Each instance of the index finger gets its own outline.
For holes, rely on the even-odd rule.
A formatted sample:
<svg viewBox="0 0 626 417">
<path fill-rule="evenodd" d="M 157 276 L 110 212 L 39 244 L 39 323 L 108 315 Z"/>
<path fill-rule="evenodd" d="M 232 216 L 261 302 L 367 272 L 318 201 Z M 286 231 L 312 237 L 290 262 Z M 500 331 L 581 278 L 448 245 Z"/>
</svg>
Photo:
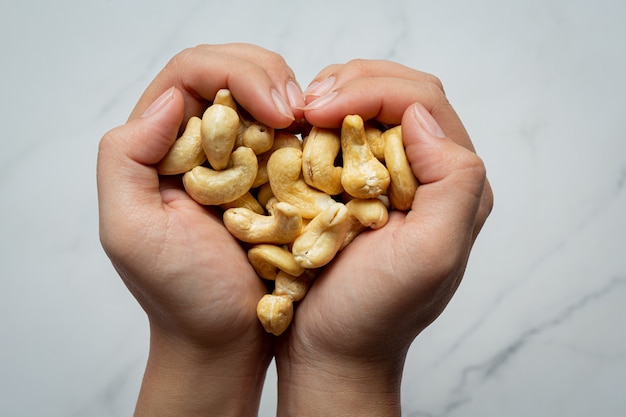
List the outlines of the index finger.
<svg viewBox="0 0 626 417">
<path fill-rule="evenodd" d="M 468 149 L 474 150 L 466 130 L 456 112 L 448 101 L 440 84 L 435 78 L 427 77 L 420 81 L 403 78 L 391 77 L 382 75 L 362 78 L 351 79 L 317 101 L 310 102 L 305 109 L 305 116 L 308 122 L 315 126 L 326 127 L 339 127 L 344 117 L 349 114 L 358 114 L 365 120 L 374 119 L 382 123 L 390 125 L 397 125 L 401 123 L 402 117 L 407 108 L 415 103 L 420 103 L 432 114 L 447 135 Z"/>
<path fill-rule="evenodd" d="M 185 105 L 185 120 L 192 116 L 200 116 L 215 96 L 218 90 L 228 88 L 238 103 L 259 121 L 275 128 L 284 128 L 289 126 L 296 116 L 287 101 L 287 83 L 294 79 L 293 72 L 279 55 L 259 47 L 242 44 L 230 44 L 228 45 L 202 45 L 184 50 L 172 58 L 150 84 L 131 113 L 129 120 L 138 117 L 161 92 L 173 86 L 183 93 Z M 256 59 L 250 59 L 253 52 Z"/>
</svg>

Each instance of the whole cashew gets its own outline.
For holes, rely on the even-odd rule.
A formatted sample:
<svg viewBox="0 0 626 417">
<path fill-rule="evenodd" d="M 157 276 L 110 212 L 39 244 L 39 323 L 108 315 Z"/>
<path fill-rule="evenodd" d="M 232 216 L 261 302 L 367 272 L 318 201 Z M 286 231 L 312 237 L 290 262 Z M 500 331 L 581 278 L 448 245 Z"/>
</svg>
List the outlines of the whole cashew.
<svg viewBox="0 0 626 417">
<path fill-rule="evenodd" d="M 257 160 L 256 156 L 252 150 L 242 146 L 231 153 L 232 167 L 221 171 L 216 171 L 210 168 L 202 166 L 198 166 L 183 175 L 183 185 L 188 194 L 197 202 L 204 205 L 220 205 L 231 202 L 247 193 L 257 173 Z"/>
<path fill-rule="evenodd" d="M 302 150 L 302 146 L 300 140 L 293 134 L 279 130 L 274 132 L 274 135 L 272 147 L 267 151 L 258 155 L 258 165 L 259 167 L 257 177 L 254 182 L 252 188 L 256 188 L 266 184 L 269 180 L 267 170 L 267 162 L 275 150 L 285 147 L 291 147 Z"/>
<path fill-rule="evenodd" d="M 274 141 L 274 129 L 256 121 L 248 124 L 243 129 L 241 141 L 243 146 L 251 147 L 257 155 L 261 154 L 271 149 Z"/>
<path fill-rule="evenodd" d="M 348 219 L 348 225 L 346 234 L 342 243 L 339 250 L 343 249 L 347 246 L 360 234 L 368 228 L 362 224 L 355 216 L 350 215 Z"/>
<path fill-rule="evenodd" d="M 268 182 L 259 187 L 257 193 L 257 200 L 260 204 L 262 207 L 266 207 L 269 201 L 273 198 L 275 198 L 270 186 L 269 182 Z"/>
<path fill-rule="evenodd" d="M 259 214 L 245 208 L 234 208 L 226 210 L 223 215 L 224 224 L 228 231 L 235 237 L 241 241 L 249 243 L 262 243 L 285 244 L 290 243 L 300 234 L 302 227 L 302 219 L 298 210 L 290 204 L 283 202 L 278 202 L 274 207 L 272 213 L 268 216 Z"/>
<path fill-rule="evenodd" d="M 290 147 L 284 147 L 273 152 L 268 161 L 267 166 L 269 181 L 272 191 L 278 200 L 287 202 L 300 210 L 302 217 L 307 218 L 313 218 L 324 209 L 335 202 L 328 194 L 310 187 L 302 177 L 302 152 L 298 149 Z"/>
<path fill-rule="evenodd" d="M 166 155 L 157 165 L 157 170 L 160 175 L 174 175 L 183 174 L 197 166 L 201 165 L 206 159 L 202 146 L 201 131 L 201 119 L 194 116 L 189 119 L 183 133 L 174 143 Z"/>
<path fill-rule="evenodd" d="M 342 166 L 335 166 L 335 160 L 339 152 L 341 145 L 341 139 L 339 134 L 336 130 L 313 127 L 309 134 L 303 142 L 303 153 L 302 166 L 303 178 L 307 184 L 330 195 L 335 195 L 339 194 L 344 190 L 341 182 Z"/>
<path fill-rule="evenodd" d="M 274 151 L 286 147 L 290 147 L 302 150 L 302 143 L 295 134 L 285 131 L 279 130 L 274 132 L 274 142 L 271 151 Z"/>
<path fill-rule="evenodd" d="M 294 312 L 292 299 L 286 295 L 265 294 L 259 301 L 257 305 L 257 316 L 266 332 L 271 333 L 277 336 L 283 333 L 289 326 L 293 318 Z"/>
<path fill-rule="evenodd" d="M 228 89 L 221 89 L 217 91 L 214 99 L 213 104 L 220 104 L 231 108 L 236 111 L 239 109 L 234 99 L 230 90 Z"/>
<path fill-rule="evenodd" d="M 253 183 L 252 188 L 257 188 L 269 182 L 267 171 L 267 162 L 272 152 L 268 151 L 257 156 L 258 164 L 258 170 L 257 175 Z"/>
<path fill-rule="evenodd" d="M 372 153 L 378 160 L 383 161 L 384 159 L 384 142 L 383 131 L 373 126 L 369 125 L 365 125 L 365 130 L 366 140 L 370 149 Z"/>
<path fill-rule="evenodd" d="M 413 172 L 407 159 L 402 139 L 401 126 L 397 126 L 385 131 L 383 134 L 385 145 L 385 162 L 391 178 L 390 184 L 387 193 L 391 205 L 395 208 L 401 210 L 407 210 L 411 208 L 418 185 L 418 181 Z"/>
<path fill-rule="evenodd" d="M 224 210 L 235 208 L 244 208 L 252 211 L 261 215 L 265 213 L 264 209 L 256 198 L 249 192 L 240 197 L 230 202 L 224 203 L 219 206 Z"/>
<path fill-rule="evenodd" d="M 292 253 L 283 247 L 271 244 L 259 244 L 248 250 L 248 257 L 249 261 L 259 276 L 269 280 L 275 280 L 278 273 L 281 270 L 291 275 L 298 276 L 304 272 L 304 268 L 297 264 Z"/>
<path fill-rule="evenodd" d="M 239 116 L 237 111 L 225 105 L 219 104 L 213 104 L 207 108 L 202 117 L 201 131 L 202 133 L 202 145 L 207 158 L 214 170 L 222 170 L 226 168 L 229 162 L 230 155 L 233 150 L 239 127 Z"/>
<path fill-rule="evenodd" d="M 353 199 L 345 204 L 350 214 L 359 220 L 360 223 L 367 228 L 376 229 L 383 227 L 388 222 L 388 210 L 384 203 L 376 198 L 374 199 Z"/>
<path fill-rule="evenodd" d="M 307 269 L 304 273 L 299 276 L 294 276 L 281 271 L 278 272 L 275 281 L 275 287 L 273 291 L 273 295 L 281 295 L 288 296 L 292 301 L 296 302 L 302 300 L 306 294 L 317 274 L 317 270 Z"/>
<path fill-rule="evenodd" d="M 340 248 L 345 238 L 348 228 L 349 211 L 343 203 L 335 202 L 321 212 L 306 225 L 302 232 L 294 241 L 292 247 L 292 251 L 296 263 L 304 268 L 318 268 L 327 264 L 332 260 Z"/>
<path fill-rule="evenodd" d="M 349 115 L 344 118 L 341 131 L 341 143 L 344 166 L 342 172 L 341 181 L 345 191 L 354 197 L 364 199 L 376 197 L 385 192 L 389 185 L 390 179 L 389 173 L 387 169 L 372 153 L 367 143 L 363 121 L 361 117 L 357 115 Z"/>
</svg>

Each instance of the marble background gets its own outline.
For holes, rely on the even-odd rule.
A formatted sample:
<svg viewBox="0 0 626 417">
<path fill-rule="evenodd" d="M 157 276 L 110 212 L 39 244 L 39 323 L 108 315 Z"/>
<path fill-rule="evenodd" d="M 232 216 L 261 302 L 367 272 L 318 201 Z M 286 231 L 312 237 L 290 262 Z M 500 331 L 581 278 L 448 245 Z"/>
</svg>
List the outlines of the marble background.
<svg viewBox="0 0 626 417">
<path fill-rule="evenodd" d="M 445 313 L 416 340 L 409 356 L 403 386 L 404 415 L 417 417 L 490 416 L 580 416 L 613 417 L 626 415 L 626 139 L 626 2 L 619 0 L 581 0 L 301 1 L 133 1 L 26 0 L 4 4 L 0 16 L 1 50 L 0 251 L 0 416 L 131 416 L 147 353 L 147 320 L 110 265 L 98 243 L 95 165 L 97 143 L 105 131 L 123 122 L 144 88 L 168 59 L 183 48 L 201 43 L 252 42 L 283 54 L 305 86 L 322 66 L 355 58 L 387 58 L 439 76 L 486 163 L 496 196 L 495 209 L 476 245 L 464 282 Z M 270 369 L 259 415 L 273 416 L 275 404 L 275 372 Z"/>
</svg>

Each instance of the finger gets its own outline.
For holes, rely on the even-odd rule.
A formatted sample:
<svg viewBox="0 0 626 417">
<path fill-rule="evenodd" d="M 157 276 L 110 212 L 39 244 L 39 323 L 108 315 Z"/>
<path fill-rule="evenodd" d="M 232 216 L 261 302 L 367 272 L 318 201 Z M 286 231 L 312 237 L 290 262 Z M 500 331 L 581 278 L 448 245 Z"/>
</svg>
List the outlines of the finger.
<svg viewBox="0 0 626 417">
<path fill-rule="evenodd" d="M 487 217 L 479 218 L 480 208 L 483 201 L 486 179 L 485 167 L 481 159 L 473 152 L 459 145 L 447 137 L 436 121 L 423 105 L 415 104 L 408 109 L 402 120 L 402 131 L 407 156 L 413 171 L 420 183 L 418 187 L 411 211 L 406 215 L 405 226 L 398 231 L 405 237 L 408 247 L 420 241 L 420 251 L 432 251 L 432 257 L 444 247 L 452 259 L 467 259 L 475 234 L 476 227 L 480 228 Z M 424 239 L 426 235 L 430 236 L 425 244 Z"/>
<path fill-rule="evenodd" d="M 377 60 L 355 59 L 345 64 L 336 64 L 330 65 L 325 68 L 316 75 L 304 92 L 307 104 L 313 100 L 328 93 L 333 89 L 336 89 L 348 82 L 359 78 L 380 77 L 385 77 L 396 78 L 419 82 L 430 82 L 438 84 L 443 89 L 439 80 L 431 74 L 419 71 L 401 64 L 386 60 Z"/>
<path fill-rule="evenodd" d="M 277 86 L 282 85 L 281 80 L 290 79 L 297 83 L 295 74 L 290 66 L 286 62 L 283 57 L 279 54 L 256 45 L 243 43 L 232 43 L 230 44 L 218 44 L 210 45 L 206 44 L 197 46 L 199 48 L 234 56 L 238 58 L 258 65 L 263 67 L 272 80 L 276 82 Z M 282 93 L 287 93 L 286 89 L 279 91 Z"/>
<path fill-rule="evenodd" d="M 141 114 L 160 92 L 173 85 L 183 92 L 186 110 L 185 119 L 193 115 L 200 116 L 219 89 L 226 88 L 230 89 L 237 102 L 258 120 L 276 128 L 288 127 L 296 117 L 287 100 L 289 81 L 294 81 L 293 72 L 279 55 L 259 48 L 255 49 L 256 59 L 251 59 L 252 49 L 238 45 L 228 45 L 217 46 L 203 45 L 185 50 L 171 59 L 150 85 L 131 114 L 131 120 Z"/>
<path fill-rule="evenodd" d="M 447 99 L 441 81 L 431 74 L 414 70 L 408 67 L 388 61 L 355 60 L 343 65 L 331 65 L 320 72 L 312 84 L 314 90 L 327 96 L 319 98 L 317 104 L 308 101 L 309 108 L 306 112 L 306 117 L 310 124 L 336 128 L 347 114 L 359 114 L 366 119 L 375 119 L 385 124 L 396 125 L 403 116 L 407 107 L 416 102 L 422 103 L 432 115 L 448 137 L 468 150 L 475 151 L 474 146 L 459 117 Z M 489 181 L 485 180 L 478 217 L 483 221 L 478 221 L 474 230 L 474 239 L 478 234 L 484 221 L 491 212 L 493 205 L 493 194 Z M 304 93 L 310 95 L 311 85 Z"/>
<path fill-rule="evenodd" d="M 281 97 L 285 97 L 297 121 L 303 118 L 304 96 L 302 89 L 292 69 L 281 55 L 263 48 L 256 45 L 243 43 L 235 43 L 236 44 L 200 45 L 199 47 L 233 55 L 241 59 L 261 65 L 274 82 Z"/>
<path fill-rule="evenodd" d="M 175 140 L 184 111 L 183 94 L 175 88 L 170 88 L 145 110 L 144 115 L 106 133 L 99 144 L 97 167 L 97 181 L 101 220 L 101 225 L 113 226 L 119 223 L 118 219 L 127 219 L 148 214 L 151 208 L 160 208 L 162 204 L 159 188 L 159 177 L 153 165 L 163 158 Z M 139 214 L 136 207 L 141 207 Z"/>
<path fill-rule="evenodd" d="M 473 231 L 472 241 L 476 240 L 477 237 L 489 216 L 490 215 L 494 205 L 494 197 L 492 188 L 488 179 L 486 178 L 477 215 L 476 220 Z"/>
<path fill-rule="evenodd" d="M 453 138 L 460 144 L 469 149 L 473 150 L 474 148 L 464 127 L 455 111 L 448 101 L 443 91 L 436 82 L 418 82 L 399 78 L 377 77 L 372 77 L 352 80 L 330 93 L 305 107 L 305 116 L 308 122 L 315 126 L 326 127 L 339 127 L 347 114 L 358 114 L 366 120 L 374 119 L 382 123 L 390 125 L 400 125 L 403 114 L 410 105 L 417 102 L 422 104 L 433 115 L 448 137 Z"/>
</svg>

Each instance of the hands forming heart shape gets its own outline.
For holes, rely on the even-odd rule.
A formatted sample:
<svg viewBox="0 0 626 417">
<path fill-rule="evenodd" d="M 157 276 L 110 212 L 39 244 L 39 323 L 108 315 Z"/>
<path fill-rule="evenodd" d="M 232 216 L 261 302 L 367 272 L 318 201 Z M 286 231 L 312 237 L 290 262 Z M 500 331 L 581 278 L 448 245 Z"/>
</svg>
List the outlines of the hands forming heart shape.
<svg viewBox="0 0 626 417">
<path fill-rule="evenodd" d="M 359 414 L 354 410 L 368 410 L 374 415 L 392 415 L 399 410 L 399 389 L 405 355 L 418 334 L 442 312 L 461 282 L 472 246 L 491 210 L 493 199 L 482 160 L 477 156 L 469 136 L 435 76 L 389 61 L 357 60 L 325 67 L 303 92 L 282 56 L 252 44 L 201 45 L 177 53 L 149 85 L 125 124 L 108 131 L 100 141 L 97 171 L 101 243 L 119 274 L 146 313 L 150 324 L 150 353 L 136 415 L 158 410 L 186 409 L 219 410 L 245 415 L 257 409 L 266 369 L 273 358 L 276 362 L 279 382 L 279 409 L 287 413 L 325 415 Z M 367 124 L 400 130 L 408 166 L 419 184 L 407 209 L 389 211 L 386 226 L 361 233 L 320 269 L 305 298 L 300 299 L 290 328 L 277 337 L 267 333 L 257 320 L 256 305 L 268 290 L 249 260 L 245 246 L 225 227 L 222 208 L 200 204 L 186 192 L 180 176 L 160 176 L 157 168 L 189 121 L 202 116 L 220 91 L 228 90 L 243 113 L 272 130 L 307 135 L 313 129 L 339 130 L 348 115 L 357 115 Z M 237 180 L 227 186 L 236 189 Z"/>
</svg>

